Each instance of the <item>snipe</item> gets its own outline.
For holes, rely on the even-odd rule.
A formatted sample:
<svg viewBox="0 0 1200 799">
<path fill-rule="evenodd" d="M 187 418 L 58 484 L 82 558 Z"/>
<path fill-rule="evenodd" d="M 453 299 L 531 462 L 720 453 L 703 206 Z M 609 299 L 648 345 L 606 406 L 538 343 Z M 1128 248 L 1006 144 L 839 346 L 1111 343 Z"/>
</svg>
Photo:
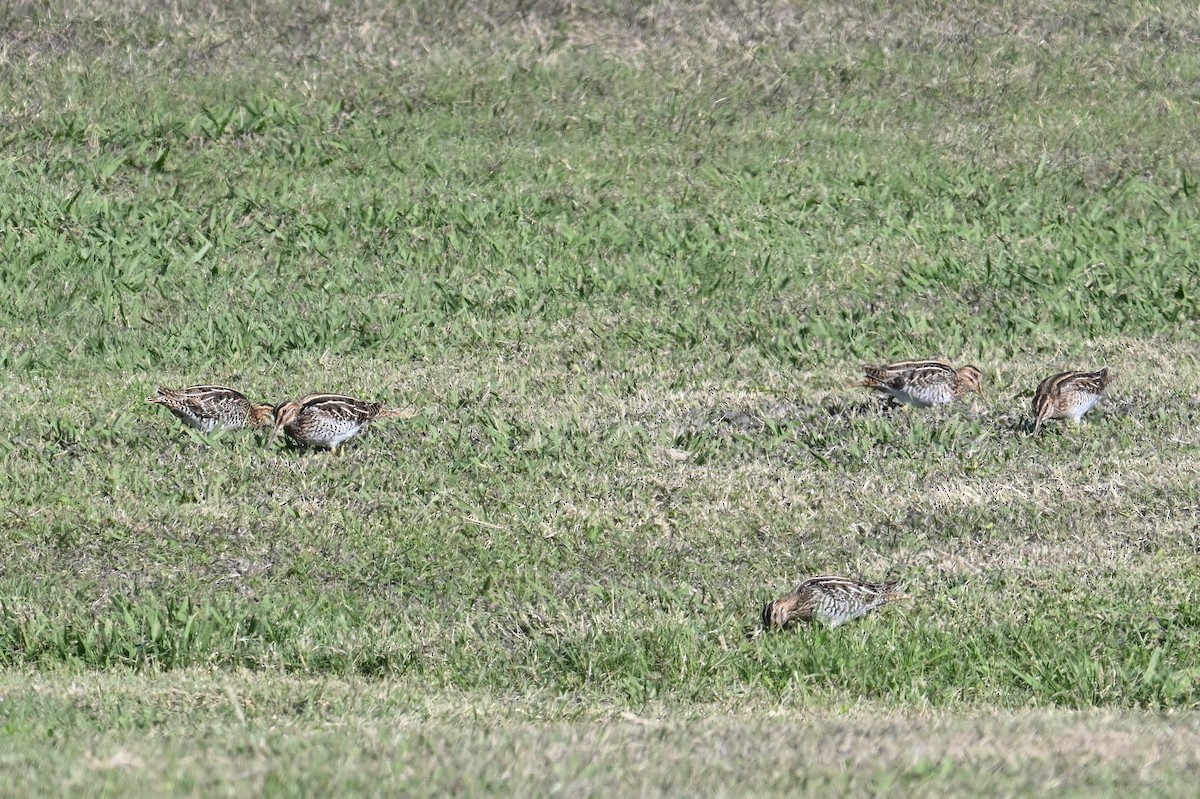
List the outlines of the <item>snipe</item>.
<svg viewBox="0 0 1200 799">
<path fill-rule="evenodd" d="M 157 388 L 157 396 L 148 398 L 147 402 L 162 405 L 188 426 L 207 433 L 217 429 L 236 429 L 261 426 L 272 416 L 273 406 L 263 403 L 254 403 L 238 391 L 224 386 L 204 385 L 179 389 Z"/>
<path fill-rule="evenodd" d="M 875 609 L 892 602 L 912 598 L 905 594 L 897 582 L 870 583 L 851 578 L 826 575 L 806 579 L 791 593 L 766 603 L 762 613 L 763 624 L 766 629 L 780 629 L 797 620 L 816 620 L 833 627 L 858 618 Z"/>
<path fill-rule="evenodd" d="M 921 407 L 950 403 L 969 392 L 977 392 L 982 398 L 982 373 L 977 367 L 970 365 L 954 368 L 949 363 L 939 360 L 913 360 L 884 365 L 863 365 L 864 378 L 852 384 L 852 387 L 867 387 L 883 391 L 900 403 Z"/>
<path fill-rule="evenodd" d="M 1056 374 L 1043 380 L 1036 389 L 1032 402 L 1032 413 L 1035 421 L 1034 434 L 1038 433 L 1043 422 L 1047 419 L 1068 419 L 1077 425 L 1083 416 L 1098 403 L 1111 379 L 1107 367 L 1094 372 L 1080 371 L 1069 371 Z"/>
<path fill-rule="evenodd" d="M 365 401 L 344 395 L 324 393 L 317 393 L 304 396 L 294 401 L 281 404 L 274 409 L 274 426 L 268 444 L 273 443 L 281 430 L 291 439 L 301 445 L 321 447 L 334 450 L 342 443 L 360 433 L 375 419 L 395 415 L 395 412 L 386 412 L 382 403 Z"/>
</svg>

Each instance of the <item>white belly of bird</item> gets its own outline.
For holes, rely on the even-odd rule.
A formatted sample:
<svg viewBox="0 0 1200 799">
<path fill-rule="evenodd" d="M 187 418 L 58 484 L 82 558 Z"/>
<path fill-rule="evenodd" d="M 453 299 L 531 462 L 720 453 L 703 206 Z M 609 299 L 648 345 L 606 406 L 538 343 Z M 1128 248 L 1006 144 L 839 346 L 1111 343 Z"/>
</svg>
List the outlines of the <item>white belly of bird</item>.
<svg viewBox="0 0 1200 799">
<path fill-rule="evenodd" d="M 170 408 L 176 417 L 185 423 L 187 426 L 205 433 L 212 432 L 218 424 L 218 420 L 212 417 L 200 417 L 186 409 L 180 409 Z"/>
<path fill-rule="evenodd" d="M 932 405 L 947 404 L 953 400 L 953 393 L 950 386 L 946 384 L 937 384 L 939 385 L 917 387 L 911 386 L 901 389 L 894 389 L 888 388 L 887 391 L 899 402 L 919 407 L 927 407 Z"/>
<path fill-rule="evenodd" d="M 816 602 L 814 610 L 814 617 L 819 621 L 833 628 L 862 616 L 885 603 L 880 600 L 865 602 L 851 601 L 826 597 Z"/>
<path fill-rule="evenodd" d="M 1081 421 L 1082 416 L 1095 407 L 1101 398 L 1101 394 L 1087 393 L 1081 393 L 1074 395 L 1073 400 L 1067 410 L 1065 417 L 1077 424 Z"/>
<path fill-rule="evenodd" d="M 364 425 L 348 422 L 343 424 L 327 423 L 319 424 L 310 432 L 307 440 L 309 444 L 330 449 L 334 449 L 340 444 L 353 437 L 362 429 Z"/>
</svg>

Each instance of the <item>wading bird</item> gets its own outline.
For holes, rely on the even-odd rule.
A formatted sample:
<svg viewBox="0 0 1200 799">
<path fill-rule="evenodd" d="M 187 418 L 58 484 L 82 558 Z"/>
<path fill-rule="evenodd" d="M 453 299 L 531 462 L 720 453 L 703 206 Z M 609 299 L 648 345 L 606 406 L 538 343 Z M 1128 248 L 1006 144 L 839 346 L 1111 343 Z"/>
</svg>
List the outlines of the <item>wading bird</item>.
<svg viewBox="0 0 1200 799">
<path fill-rule="evenodd" d="M 976 392 L 982 397 L 982 373 L 977 367 L 969 365 L 955 369 L 948 363 L 938 360 L 902 361 L 888 365 L 863 365 L 864 378 L 851 387 L 868 387 L 885 392 L 900 403 L 921 407 L 950 403 L 968 392 Z"/>
<path fill-rule="evenodd" d="M 806 579 L 791 593 L 766 603 L 762 613 L 763 625 L 767 630 L 784 628 L 794 620 L 817 620 L 834 628 L 889 603 L 912 598 L 904 593 L 897 582 L 869 583 L 851 578 L 827 575 Z"/>
<path fill-rule="evenodd" d="M 369 402 L 338 394 L 318 393 L 307 395 L 296 400 L 279 405 L 274 410 L 274 426 L 267 445 L 273 443 L 281 430 L 297 444 L 326 448 L 334 451 L 340 444 L 362 432 L 372 420 L 396 415 L 395 412 L 385 412 L 381 402 Z"/>
<path fill-rule="evenodd" d="M 1094 372 L 1068 371 L 1048 377 L 1039 384 L 1032 399 L 1032 413 L 1035 421 L 1034 434 L 1038 433 L 1043 422 L 1047 419 L 1068 419 L 1078 424 L 1083 416 L 1098 403 L 1111 379 L 1107 367 Z"/>
<path fill-rule="evenodd" d="M 246 427 L 257 427 L 265 423 L 273 414 L 273 406 L 265 403 L 253 403 L 241 393 L 229 387 L 206 385 L 179 389 L 157 388 L 157 396 L 148 398 L 147 402 L 162 405 L 188 426 L 206 433 L 218 428 L 225 429 L 240 429 Z"/>
</svg>

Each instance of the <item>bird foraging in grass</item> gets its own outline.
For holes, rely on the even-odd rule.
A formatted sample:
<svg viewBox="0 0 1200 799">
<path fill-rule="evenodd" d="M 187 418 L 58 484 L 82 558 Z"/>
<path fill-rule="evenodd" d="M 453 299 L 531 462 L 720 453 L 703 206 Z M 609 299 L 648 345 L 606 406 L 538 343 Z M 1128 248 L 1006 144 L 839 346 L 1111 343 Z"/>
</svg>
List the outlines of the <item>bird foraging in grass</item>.
<svg viewBox="0 0 1200 799">
<path fill-rule="evenodd" d="M 792 622 L 815 620 L 834 628 L 844 623 L 858 618 L 875 609 L 896 601 L 910 599 L 897 582 L 871 583 L 851 578 L 826 575 L 806 579 L 789 594 L 766 603 L 762 613 L 763 625 L 766 630 L 782 629 Z"/>
<path fill-rule="evenodd" d="M 883 391 L 900 403 L 920 407 L 951 403 L 969 392 L 978 393 L 982 398 L 982 373 L 977 367 L 969 365 L 955 368 L 945 361 L 937 360 L 916 360 L 899 362 L 887 365 L 863 365 L 864 378 L 852 384 L 851 387 L 867 387 Z"/>
<path fill-rule="evenodd" d="M 1098 403 L 1111 379 L 1107 367 L 1094 372 L 1069 371 L 1056 374 L 1043 380 L 1035 391 L 1032 402 L 1032 412 L 1034 419 L 1034 436 L 1038 433 L 1043 422 L 1047 419 L 1068 419 L 1077 425 L 1083 416 Z"/>
<path fill-rule="evenodd" d="M 271 418 L 274 406 L 264 403 L 252 403 L 246 396 L 231 388 L 212 385 L 202 385 L 180 389 L 158 388 L 156 397 L 147 398 L 148 403 L 163 405 L 174 415 L 190 427 L 207 433 L 219 428 L 228 430 L 262 426 Z"/>
<path fill-rule="evenodd" d="M 298 444 L 325 448 L 334 450 L 342 443 L 362 432 L 373 420 L 398 415 L 394 412 L 386 412 L 381 402 L 369 402 L 339 394 L 318 393 L 304 396 L 294 401 L 281 404 L 274 409 L 274 426 L 267 445 L 273 443 L 281 431 Z"/>
</svg>

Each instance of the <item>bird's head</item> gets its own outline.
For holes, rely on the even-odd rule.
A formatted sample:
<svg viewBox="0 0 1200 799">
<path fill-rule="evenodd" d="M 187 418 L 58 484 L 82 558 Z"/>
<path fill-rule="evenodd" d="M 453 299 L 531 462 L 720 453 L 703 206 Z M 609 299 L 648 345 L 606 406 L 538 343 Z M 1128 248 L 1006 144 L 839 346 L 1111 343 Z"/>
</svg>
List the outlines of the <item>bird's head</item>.
<svg viewBox="0 0 1200 799">
<path fill-rule="evenodd" d="M 301 406 L 294 401 L 281 404 L 273 408 L 274 422 L 272 432 L 268 440 L 268 446 L 274 443 L 283 427 L 294 422 L 300 413 Z"/>
<path fill-rule="evenodd" d="M 968 390 L 976 393 L 982 398 L 984 395 L 982 391 L 982 384 L 983 374 L 980 369 L 972 365 L 967 365 L 956 370 L 956 374 L 960 383 Z"/>
<path fill-rule="evenodd" d="M 256 403 L 251 406 L 249 417 L 249 427 L 259 427 L 264 425 L 271 421 L 274 413 L 275 407 L 267 403 Z"/>
<path fill-rule="evenodd" d="M 763 626 L 765 630 L 783 629 L 791 619 L 791 604 L 785 598 L 768 601 L 763 607 L 762 616 Z"/>
</svg>

